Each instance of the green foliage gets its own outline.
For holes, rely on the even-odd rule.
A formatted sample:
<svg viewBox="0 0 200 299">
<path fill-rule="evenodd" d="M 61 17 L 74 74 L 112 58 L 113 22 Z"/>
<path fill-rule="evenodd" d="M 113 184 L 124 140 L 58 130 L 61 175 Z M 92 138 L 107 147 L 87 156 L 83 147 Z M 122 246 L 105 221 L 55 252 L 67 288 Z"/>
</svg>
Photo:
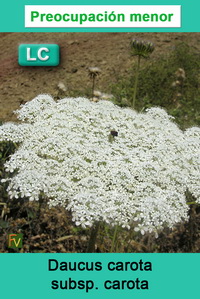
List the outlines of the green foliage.
<svg viewBox="0 0 200 299">
<path fill-rule="evenodd" d="M 186 127 L 200 124 L 200 117 L 199 113 L 200 109 L 200 72 L 199 74 L 200 66 L 200 54 L 194 49 L 186 44 L 183 43 L 176 45 L 168 55 L 162 56 L 158 59 L 154 61 L 147 61 L 145 67 L 140 70 L 137 96 L 136 109 L 140 110 L 154 106 L 158 106 L 165 107 L 171 115 L 175 116 L 177 121 L 183 128 Z M 115 102 L 121 106 L 131 105 L 130 104 L 133 92 L 133 88 L 136 73 L 135 69 L 130 71 L 130 75 L 126 78 L 119 78 L 117 85 L 113 86 L 112 91 L 115 97 Z M 185 71 L 185 79 L 180 86 L 173 86 L 173 84 L 177 79 L 175 73 L 180 68 Z"/>
</svg>

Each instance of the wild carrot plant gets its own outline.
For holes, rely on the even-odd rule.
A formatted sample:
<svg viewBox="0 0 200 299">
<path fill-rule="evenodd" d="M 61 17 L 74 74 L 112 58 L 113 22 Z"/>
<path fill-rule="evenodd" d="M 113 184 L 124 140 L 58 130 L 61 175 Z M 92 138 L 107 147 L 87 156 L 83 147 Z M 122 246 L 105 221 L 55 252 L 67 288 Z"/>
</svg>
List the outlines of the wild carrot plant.
<svg viewBox="0 0 200 299">
<path fill-rule="evenodd" d="M 137 65 L 136 69 L 134 87 L 134 91 L 132 101 L 132 107 L 135 108 L 135 104 L 136 100 L 137 90 L 139 74 L 141 59 L 142 58 L 148 58 L 153 51 L 154 51 L 154 47 L 153 43 L 140 40 L 136 39 L 133 39 L 131 42 L 131 55 L 133 56 L 137 56 Z"/>
<path fill-rule="evenodd" d="M 139 113 L 129 108 L 121 108 L 108 101 L 92 102 L 85 98 L 65 98 L 56 102 L 48 95 L 40 95 L 20 108 L 16 113 L 21 123 L 6 123 L 0 127 L 0 140 L 17 142 L 20 146 L 5 164 L 5 169 L 12 175 L 2 181 L 10 183 L 7 192 L 11 198 L 20 198 L 27 197 L 32 201 L 38 201 L 42 193 L 47 198 L 50 207 L 60 205 L 71 211 L 73 220 L 77 226 L 88 227 L 96 226 L 100 223 L 105 223 L 111 226 L 117 226 L 129 229 L 132 227 L 143 234 L 147 232 L 157 232 L 165 227 L 171 228 L 177 223 L 188 219 L 188 207 L 186 193 L 190 191 L 196 203 L 200 203 L 200 128 L 196 127 L 181 131 L 172 118 L 165 110 L 156 107 L 147 110 L 143 113 Z"/>
</svg>

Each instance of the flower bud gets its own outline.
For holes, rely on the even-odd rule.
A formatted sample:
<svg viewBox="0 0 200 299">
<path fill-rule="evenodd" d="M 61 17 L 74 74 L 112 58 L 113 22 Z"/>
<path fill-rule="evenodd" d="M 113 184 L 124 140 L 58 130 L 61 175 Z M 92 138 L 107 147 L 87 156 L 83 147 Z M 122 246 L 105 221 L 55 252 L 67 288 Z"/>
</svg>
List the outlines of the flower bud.
<svg viewBox="0 0 200 299">
<path fill-rule="evenodd" d="M 140 56 L 144 58 L 146 58 L 154 51 L 154 47 L 155 48 L 153 43 L 148 41 L 139 40 L 137 39 L 133 39 L 131 42 L 131 54 L 134 56 Z"/>
</svg>

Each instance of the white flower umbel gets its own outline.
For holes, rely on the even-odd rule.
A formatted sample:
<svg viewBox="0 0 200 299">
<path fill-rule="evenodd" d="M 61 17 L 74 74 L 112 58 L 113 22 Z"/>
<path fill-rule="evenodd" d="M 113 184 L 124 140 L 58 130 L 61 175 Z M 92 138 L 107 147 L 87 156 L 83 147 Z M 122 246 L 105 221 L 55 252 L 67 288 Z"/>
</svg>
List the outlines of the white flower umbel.
<svg viewBox="0 0 200 299">
<path fill-rule="evenodd" d="M 191 193 L 196 201 L 200 204 L 200 128 L 190 128 L 183 133 L 164 110 L 159 108 L 152 108 L 143 113 L 138 113 L 128 108 L 121 108 L 108 101 L 92 102 L 84 98 L 65 98 L 56 102 L 48 95 L 41 95 L 24 105 L 17 111 L 18 119 L 24 121 L 20 124 L 7 123 L 0 127 L 0 140 L 8 140 L 21 143 L 18 149 L 5 164 L 6 170 L 12 173 L 9 183 L 8 190 L 10 197 L 27 197 L 31 200 L 38 200 L 40 195 L 47 197 L 51 206 L 62 205 L 71 210 L 74 222 L 83 227 L 91 226 L 95 222 L 102 221 L 111 225 L 119 225 L 128 228 L 134 223 L 135 229 L 143 233 L 156 231 L 165 227 L 171 227 L 180 221 L 188 219 L 188 206 L 186 202 L 186 191 Z"/>
</svg>

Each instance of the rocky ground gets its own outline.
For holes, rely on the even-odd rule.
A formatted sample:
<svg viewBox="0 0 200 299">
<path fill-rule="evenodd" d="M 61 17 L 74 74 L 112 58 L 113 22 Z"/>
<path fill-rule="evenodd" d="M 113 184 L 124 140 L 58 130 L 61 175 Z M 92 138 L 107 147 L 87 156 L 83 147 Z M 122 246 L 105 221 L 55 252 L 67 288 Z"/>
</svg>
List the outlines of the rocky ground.
<svg viewBox="0 0 200 299">
<path fill-rule="evenodd" d="M 59 94 L 57 87 L 60 81 L 65 84 L 67 90 L 65 95 L 83 95 L 91 90 L 91 82 L 88 76 L 88 67 L 96 66 L 100 68 L 102 72 L 97 83 L 97 87 L 100 91 L 109 93 L 111 84 L 115 82 L 119 76 L 125 75 L 136 60 L 131 57 L 129 45 L 132 38 L 137 38 L 152 41 L 155 45 L 155 50 L 150 58 L 155 60 L 164 53 L 167 55 L 178 42 L 185 42 L 200 51 L 200 33 L 97 33 L 75 33 L 0 33 L 0 121 L 16 120 L 12 112 L 18 108 L 20 104 L 30 100 L 40 93 L 47 93 L 56 97 L 63 96 Z M 61 46 L 61 64 L 57 67 L 23 67 L 18 65 L 18 46 L 22 43 L 55 43 Z"/>
</svg>

